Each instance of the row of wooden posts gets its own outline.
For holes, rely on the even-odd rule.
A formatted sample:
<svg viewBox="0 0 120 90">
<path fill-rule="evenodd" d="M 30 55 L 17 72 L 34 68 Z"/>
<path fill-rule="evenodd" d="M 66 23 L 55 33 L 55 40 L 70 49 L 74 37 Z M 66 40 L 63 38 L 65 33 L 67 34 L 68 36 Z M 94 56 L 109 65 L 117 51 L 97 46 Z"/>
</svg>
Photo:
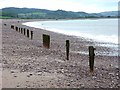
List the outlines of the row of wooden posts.
<svg viewBox="0 0 120 90">
<path fill-rule="evenodd" d="M 94 68 L 94 61 L 95 53 L 94 52 L 95 48 L 93 46 L 89 46 L 89 60 L 90 72 L 93 72 Z M 50 36 L 48 35 L 43 34 L 43 46 L 47 48 L 51 47 L 50 46 Z M 66 40 L 66 59 L 69 60 L 69 55 L 70 41 L 68 40 Z"/>
<path fill-rule="evenodd" d="M 94 52 L 95 48 L 93 46 L 89 46 L 89 62 L 90 72 L 93 72 L 94 70 L 94 61 L 95 53 Z M 15 27 L 14 25 L 11 25 L 11 29 L 15 29 L 17 31 L 22 33 L 22 34 L 26 35 L 27 32 L 27 36 L 29 39 L 30 35 L 31 37 L 32 40 L 33 38 L 33 31 L 30 31 L 31 33 L 31 35 L 30 34 L 28 29 L 27 30 L 24 28 Z M 49 35 L 43 34 L 43 46 L 48 49 L 50 48 L 50 36 Z M 66 40 L 66 59 L 69 60 L 69 55 L 70 41 L 68 40 Z"/>
<path fill-rule="evenodd" d="M 30 31 L 29 29 L 17 27 L 16 25 L 16 27 L 13 25 L 11 25 L 11 29 L 15 29 L 17 32 L 21 32 L 19 33 L 26 35 L 29 39 L 30 37 L 32 41 L 33 38 L 33 31 Z"/>
</svg>

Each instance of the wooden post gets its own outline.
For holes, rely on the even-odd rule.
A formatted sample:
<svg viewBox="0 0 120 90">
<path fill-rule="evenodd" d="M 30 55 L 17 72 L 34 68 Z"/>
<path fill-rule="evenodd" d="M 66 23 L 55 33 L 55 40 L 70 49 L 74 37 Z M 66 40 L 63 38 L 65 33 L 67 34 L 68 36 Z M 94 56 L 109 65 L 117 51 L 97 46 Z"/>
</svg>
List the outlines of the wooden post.
<svg viewBox="0 0 120 90">
<path fill-rule="evenodd" d="M 48 35 L 43 34 L 43 46 L 46 48 L 50 48 L 50 36 Z"/>
<path fill-rule="evenodd" d="M 20 29 L 19 27 L 19 31 L 20 33 Z"/>
<path fill-rule="evenodd" d="M 24 27 L 24 35 L 26 35 L 26 31 Z"/>
<path fill-rule="evenodd" d="M 67 58 L 65 59 L 69 60 L 69 49 L 70 45 L 69 40 L 66 40 L 66 54 Z"/>
<path fill-rule="evenodd" d="M 29 30 L 27 28 L 27 36 L 29 39 Z"/>
<path fill-rule="evenodd" d="M 21 35 L 23 32 L 23 28 L 21 28 Z"/>
<path fill-rule="evenodd" d="M 11 29 L 14 29 L 14 25 L 11 25 Z"/>
<path fill-rule="evenodd" d="M 16 27 L 16 31 L 18 31 L 18 27 Z"/>
<path fill-rule="evenodd" d="M 95 53 L 94 52 L 95 48 L 93 46 L 89 46 L 89 62 L 90 72 L 93 72 L 94 70 L 94 59 Z"/>
<path fill-rule="evenodd" d="M 33 31 L 31 31 L 31 41 L 33 38 Z"/>
</svg>

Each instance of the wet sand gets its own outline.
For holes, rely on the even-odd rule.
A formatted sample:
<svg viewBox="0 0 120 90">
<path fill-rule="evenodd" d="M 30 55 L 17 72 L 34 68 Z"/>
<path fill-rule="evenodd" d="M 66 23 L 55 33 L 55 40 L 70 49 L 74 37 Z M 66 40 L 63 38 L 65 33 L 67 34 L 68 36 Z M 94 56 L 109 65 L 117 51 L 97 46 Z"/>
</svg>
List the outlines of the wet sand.
<svg viewBox="0 0 120 90">
<path fill-rule="evenodd" d="M 118 82 L 119 80 L 118 56 L 109 56 L 97 55 L 95 56 L 94 73 L 90 73 L 89 68 L 89 58 L 88 54 L 80 53 L 78 52 L 88 52 L 88 46 L 92 45 L 93 47 L 97 44 L 91 40 L 87 40 L 83 38 L 78 38 L 73 36 L 69 36 L 40 29 L 26 26 L 22 25 L 21 23 L 29 21 L 37 21 L 35 20 L 17 20 L 13 19 L 5 20 L 5 18 L 2 22 L 2 70 L 2 87 L 5 88 L 118 88 L 120 85 Z M 32 40 L 29 38 L 13 29 L 11 29 L 11 25 L 17 26 L 21 28 L 25 28 L 33 31 L 34 35 Z M 50 49 L 47 49 L 43 47 L 42 42 L 42 34 L 46 34 L 50 35 L 51 38 Z M 66 40 L 70 40 L 70 55 L 69 60 L 66 60 L 65 43 Z M 114 49 L 106 47 L 96 46 L 96 52 L 110 52 L 114 51 Z"/>
</svg>

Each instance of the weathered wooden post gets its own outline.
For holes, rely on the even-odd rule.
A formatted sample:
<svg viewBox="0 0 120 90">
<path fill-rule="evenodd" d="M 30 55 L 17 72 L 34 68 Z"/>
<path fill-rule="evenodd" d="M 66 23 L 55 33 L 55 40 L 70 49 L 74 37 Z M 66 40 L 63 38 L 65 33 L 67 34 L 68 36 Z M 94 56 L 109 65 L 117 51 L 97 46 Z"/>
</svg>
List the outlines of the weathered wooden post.
<svg viewBox="0 0 120 90">
<path fill-rule="evenodd" d="M 46 48 L 50 48 L 50 36 L 48 35 L 43 34 L 43 46 Z"/>
<path fill-rule="evenodd" d="M 19 31 L 20 33 L 20 29 L 19 27 Z"/>
<path fill-rule="evenodd" d="M 31 41 L 33 38 L 33 31 L 31 31 Z"/>
<path fill-rule="evenodd" d="M 24 27 L 24 35 L 26 35 L 26 31 Z"/>
<path fill-rule="evenodd" d="M 69 40 L 66 40 L 66 54 L 67 58 L 65 59 L 69 60 L 69 49 L 70 45 Z"/>
<path fill-rule="evenodd" d="M 27 28 L 27 36 L 29 39 L 29 30 Z"/>
<path fill-rule="evenodd" d="M 94 59 L 95 53 L 94 52 L 95 48 L 93 46 L 89 46 L 89 62 L 90 72 L 93 72 L 94 70 Z"/>
<path fill-rule="evenodd" d="M 18 31 L 18 27 L 16 27 L 16 31 Z"/>
<path fill-rule="evenodd" d="M 11 25 L 11 29 L 14 29 L 14 25 Z"/>
<path fill-rule="evenodd" d="M 21 28 L 21 35 L 23 32 L 23 28 Z"/>
</svg>

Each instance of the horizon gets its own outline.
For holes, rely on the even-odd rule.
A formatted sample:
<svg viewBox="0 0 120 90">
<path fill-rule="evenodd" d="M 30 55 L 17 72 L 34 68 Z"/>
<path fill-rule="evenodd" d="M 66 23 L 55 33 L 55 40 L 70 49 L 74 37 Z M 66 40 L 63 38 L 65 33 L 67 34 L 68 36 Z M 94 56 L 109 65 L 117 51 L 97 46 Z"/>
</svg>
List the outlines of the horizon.
<svg viewBox="0 0 120 90">
<path fill-rule="evenodd" d="M 19 8 L 21 7 L 4 7 L 7 8 L 16 8 L 23 9 L 21 8 L 33 9 L 41 9 L 39 8 L 33 8 L 23 7 Z M 115 12 L 113 11 L 104 11 L 102 12 L 94 12 L 92 13 L 97 13 L 110 12 Z M 88 13 L 90 12 L 80 11 L 70 11 L 71 12 L 83 12 Z M 53 10 L 45 9 L 44 10 L 54 11 L 58 11 L 56 10 Z M 58 10 L 67 11 L 67 10 L 59 9 Z M 2 9 L 4 9 L 3 7 Z M 69 11 L 68 11 L 68 12 L 69 12 Z"/>
<path fill-rule="evenodd" d="M 7 8 L 16 8 L 23 9 L 21 8 L 33 9 L 41 9 L 39 8 L 33 8 L 23 7 L 19 8 L 21 7 L 4 7 Z M 83 12 L 88 13 L 90 12 L 80 11 L 70 11 L 71 12 Z M 45 10 L 54 11 L 58 11 L 56 10 L 55 10 L 43 9 Z M 105 12 L 114 12 L 116 10 L 112 11 L 102 11 Z M 67 11 L 67 10 L 59 9 L 57 10 Z M 94 13 L 103 13 L 101 12 L 91 12 Z M 2 9 L 4 9 L 3 7 Z M 118 10 L 117 9 L 117 11 L 118 11 Z M 68 11 L 68 12 L 69 12 L 69 11 Z"/>
<path fill-rule="evenodd" d="M 17 0 L 12 0 L 12 3 L 11 0 L 0 0 L 1 5 L 0 8 L 0 9 L 9 7 L 24 8 L 29 8 L 42 9 L 53 10 L 51 11 L 60 10 L 71 11 L 76 12 L 80 12 L 95 13 L 105 12 L 108 11 L 106 12 L 111 11 L 118 11 L 118 4 L 119 0 L 94 0 L 89 1 L 85 0 L 68 0 L 70 1 L 66 0 L 43 0 L 45 1 L 41 0 L 34 0 L 34 3 L 33 0 L 23 0 L 25 1 Z"/>
</svg>

